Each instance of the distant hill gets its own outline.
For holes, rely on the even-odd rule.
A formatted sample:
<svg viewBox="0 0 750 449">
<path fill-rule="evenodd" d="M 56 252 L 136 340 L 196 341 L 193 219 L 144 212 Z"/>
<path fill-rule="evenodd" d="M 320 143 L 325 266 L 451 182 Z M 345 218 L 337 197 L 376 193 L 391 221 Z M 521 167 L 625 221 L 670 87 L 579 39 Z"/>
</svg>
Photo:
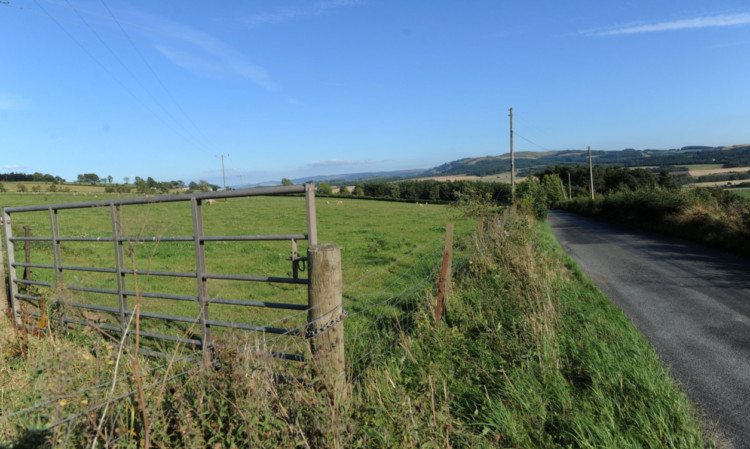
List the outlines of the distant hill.
<svg viewBox="0 0 750 449">
<path fill-rule="evenodd" d="M 750 143 L 730 146 L 687 146 L 677 149 L 660 150 L 654 149 L 638 150 L 630 148 L 617 151 L 608 151 L 592 150 L 594 164 L 606 166 L 620 165 L 626 167 L 648 166 L 671 170 L 681 166 L 699 164 L 720 164 L 726 168 L 745 166 L 750 166 Z M 309 181 L 320 182 L 326 181 L 334 185 L 359 182 L 376 181 L 382 182 L 436 176 L 462 175 L 483 177 L 510 172 L 510 153 L 494 156 L 468 157 L 445 163 L 430 169 L 419 169 L 395 171 L 313 176 L 291 180 L 296 184 Z M 518 176 L 524 176 L 552 165 L 575 165 L 588 163 L 588 150 L 569 150 L 539 152 L 523 151 L 515 152 L 515 166 Z M 268 182 L 256 185 L 278 185 L 278 182 Z"/>
</svg>

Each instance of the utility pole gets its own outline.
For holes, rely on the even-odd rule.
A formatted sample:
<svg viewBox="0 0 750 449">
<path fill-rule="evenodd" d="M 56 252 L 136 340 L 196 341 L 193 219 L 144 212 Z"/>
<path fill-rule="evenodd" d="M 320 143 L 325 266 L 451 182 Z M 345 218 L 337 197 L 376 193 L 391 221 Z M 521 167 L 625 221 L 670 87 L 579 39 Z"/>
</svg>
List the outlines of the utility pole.
<svg viewBox="0 0 750 449">
<path fill-rule="evenodd" d="M 510 108 L 510 149 L 511 171 L 511 204 L 515 204 L 515 190 L 514 171 L 515 173 L 514 164 L 514 157 L 513 134 L 513 108 Z"/>
<path fill-rule="evenodd" d="M 225 192 L 226 190 L 226 182 L 224 164 L 224 158 L 229 156 L 228 154 L 224 155 L 223 154 L 215 157 L 220 158 L 221 158 L 222 164 L 223 188 Z"/>
<path fill-rule="evenodd" d="M 569 193 L 569 200 L 572 200 L 572 194 L 571 179 L 571 175 L 570 171 L 568 171 L 568 175 Z"/>
<path fill-rule="evenodd" d="M 591 148 L 592 147 L 588 146 L 589 172 L 590 170 L 590 185 L 591 199 L 594 200 L 594 189 L 593 174 L 592 161 Z"/>
</svg>

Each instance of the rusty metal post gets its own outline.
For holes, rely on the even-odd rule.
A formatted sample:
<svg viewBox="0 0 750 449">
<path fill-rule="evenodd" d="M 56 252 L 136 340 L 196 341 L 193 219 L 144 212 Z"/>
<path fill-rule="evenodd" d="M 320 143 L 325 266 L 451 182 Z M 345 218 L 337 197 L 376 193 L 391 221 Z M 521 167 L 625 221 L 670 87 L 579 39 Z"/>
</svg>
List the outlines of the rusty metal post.
<svg viewBox="0 0 750 449">
<path fill-rule="evenodd" d="M 307 335 L 311 338 L 310 345 L 313 361 L 320 369 L 323 377 L 334 393 L 334 400 L 337 404 L 345 400 L 347 393 L 344 346 L 344 331 L 343 320 L 345 316 L 342 304 L 342 296 L 343 286 L 341 266 L 341 252 L 339 246 L 332 244 L 310 245 L 308 250 L 309 276 L 309 299 L 308 328 Z"/>
<path fill-rule="evenodd" d="M 443 262 L 439 282 L 435 318 L 437 324 L 440 324 L 441 318 L 445 310 L 446 298 L 447 298 L 451 280 L 451 270 L 453 243 L 453 223 L 447 223 L 446 227 L 445 246 L 443 257 Z"/>
</svg>

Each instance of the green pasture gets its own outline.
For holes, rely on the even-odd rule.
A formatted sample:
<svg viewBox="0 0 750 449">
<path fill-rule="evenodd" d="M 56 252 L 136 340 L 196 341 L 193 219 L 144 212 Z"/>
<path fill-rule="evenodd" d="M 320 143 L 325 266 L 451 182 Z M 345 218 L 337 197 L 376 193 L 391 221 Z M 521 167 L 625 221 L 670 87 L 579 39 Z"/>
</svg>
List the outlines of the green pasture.
<svg viewBox="0 0 750 449">
<path fill-rule="evenodd" d="M 318 236 L 319 242 L 339 244 L 342 253 L 345 305 L 353 311 L 414 285 L 414 276 L 426 278 L 441 256 L 446 221 L 455 221 L 457 235 L 468 234 L 474 225 L 458 216 L 457 210 L 448 206 L 411 204 L 345 199 L 341 202 L 319 198 L 317 202 Z M 148 271 L 196 272 L 195 247 L 192 242 L 143 241 L 150 237 L 160 238 L 193 236 L 190 202 L 122 206 L 123 235 L 130 239 L 123 246 L 125 268 Z M 203 207 L 204 235 L 212 236 L 284 234 L 307 234 L 305 202 L 304 197 L 251 197 L 219 200 Z M 205 242 L 206 268 L 209 273 L 285 277 L 292 277 L 291 242 Z M 64 270 L 62 275 L 65 288 L 61 293 L 46 287 L 20 287 L 28 295 L 47 298 L 62 297 L 65 301 L 118 308 L 118 295 L 74 291 L 73 286 L 117 290 L 116 274 Z M 307 294 L 305 285 L 233 281 L 208 279 L 208 297 L 296 304 L 307 304 Z M 294 328 L 304 325 L 306 312 L 219 304 L 210 304 L 210 320 L 284 328 Z M 110 238 L 113 234 L 110 207 L 62 210 L 57 213 L 61 237 L 95 237 Z M 61 242 L 62 266 L 115 268 L 114 242 L 104 240 L 100 242 Z M 197 280 L 193 277 L 177 278 L 143 274 L 125 277 L 127 290 L 139 292 L 197 296 Z M 21 206 L 111 199 L 117 195 L 28 194 L 0 193 L 2 206 Z M 195 319 L 199 314 L 198 303 L 143 297 L 141 312 L 174 315 Z M 49 212 L 13 213 L 12 226 L 14 236 L 23 235 L 23 226 L 30 226 L 33 238 L 50 236 Z M 177 336 L 199 337 L 198 326 L 147 318 L 141 321 L 142 330 Z M 55 263 L 51 242 L 31 242 L 30 263 L 49 265 Z M 83 318 L 114 326 L 119 324 L 119 315 L 87 310 Z M 31 280 L 55 283 L 55 270 L 33 268 Z M 24 262 L 23 242 L 17 242 L 14 253 L 16 262 Z M 307 241 L 300 241 L 297 246 L 301 255 L 306 255 Z M 132 309 L 135 298 L 130 296 L 128 307 Z M 215 326 L 213 332 L 223 332 Z"/>
<path fill-rule="evenodd" d="M 746 190 L 732 190 L 733 194 L 734 192 L 735 194 L 745 198 L 750 199 L 750 189 Z"/>
<path fill-rule="evenodd" d="M 19 186 L 22 185 L 27 189 L 22 193 L 33 194 L 68 195 L 72 194 L 89 194 L 104 193 L 104 184 L 97 185 L 73 183 L 55 184 L 56 192 L 50 192 L 49 190 L 53 183 L 49 182 L 23 181 L 25 182 L 5 181 L 1 184 L 9 194 L 19 192 Z M 4 195 L 1 191 L 0 195 Z"/>
<path fill-rule="evenodd" d="M 689 170 L 704 170 L 721 169 L 723 166 L 723 164 L 685 164 L 687 165 L 680 164 L 680 167 L 684 167 L 688 169 Z"/>
</svg>

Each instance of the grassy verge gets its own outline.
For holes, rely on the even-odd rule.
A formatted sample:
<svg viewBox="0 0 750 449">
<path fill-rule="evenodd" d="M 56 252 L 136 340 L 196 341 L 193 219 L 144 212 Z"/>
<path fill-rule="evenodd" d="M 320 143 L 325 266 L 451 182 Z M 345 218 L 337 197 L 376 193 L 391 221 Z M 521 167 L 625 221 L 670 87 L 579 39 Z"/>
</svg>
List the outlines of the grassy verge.
<svg viewBox="0 0 750 449">
<path fill-rule="evenodd" d="M 510 225 L 510 238 L 468 242 L 456 265 L 456 292 L 449 304 L 446 326 L 436 327 L 427 313 L 422 314 L 414 332 L 406 337 L 397 351 L 381 367 L 372 370 L 360 388 L 361 402 L 356 416 L 362 425 L 362 441 L 378 446 L 418 447 L 428 441 L 431 447 L 673 447 L 704 447 L 712 445 L 702 433 L 700 422 L 688 400 L 671 379 L 654 352 L 625 316 L 586 279 L 574 262 L 564 255 L 547 227 L 538 227 L 519 217 Z"/>
<path fill-rule="evenodd" d="M 387 281 L 364 269 L 360 285 L 376 280 L 378 295 L 354 294 L 344 301 L 351 314 L 345 322 L 348 372 L 351 390 L 347 401 L 334 405 L 325 382 L 312 365 L 305 365 L 302 376 L 310 386 L 273 381 L 268 360 L 224 346 L 217 351 L 218 365 L 207 367 L 197 364 L 172 382 L 161 382 L 168 374 L 149 370 L 155 362 L 142 361 L 143 384 L 157 383 L 139 399 L 122 400 L 109 412 L 105 427 L 98 427 L 102 411 L 89 412 L 67 429 L 43 430 L 50 421 L 65 415 L 71 405 L 80 408 L 103 400 L 92 392 L 58 401 L 42 411 L 12 422 L 0 421 L 4 441 L 19 433 L 39 444 L 73 447 L 98 435 L 118 440 L 114 447 L 142 445 L 147 433 L 154 446 L 169 447 L 701 447 L 711 446 L 689 401 L 673 382 L 652 349 L 620 311 L 608 301 L 561 251 L 547 227 L 515 214 L 507 224 L 508 238 L 489 228 L 481 240 L 474 236 L 460 238 L 454 258 L 454 286 L 443 325 L 434 323 L 434 268 L 441 254 L 415 256 L 405 264 L 392 254 L 380 266 L 393 266 L 398 278 Z M 62 381 L 85 385 L 90 381 L 73 376 L 77 372 L 98 380 L 112 378 L 117 352 L 107 345 L 97 351 L 97 336 L 73 334 L 74 342 L 61 338 L 29 341 L 28 352 L 6 350 L 4 391 L 23 386 L 27 398 L 4 410 L 15 410 L 44 393 L 51 396 L 65 390 Z M 393 249 L 405 231 L 386 232 L 382 231 L 368 254 L 377 256 L 379 251 L 413 252 L 411 245 Z M 375 218 L 369 208 L 385 204 L 366 202 L 361 222 L 381 223 L 386 209 Z M 319 210 L 322 215 L 355 212 L 348 202 L 345 209 Z M 67 366 L 53 355 L 65 349 L 72 352 Z M 182 372 L 192 364 L 181 362 L 170 368 L 169 375 Z M 415 209 L 409 210 L 393 220 L 402 224 Z M 123 375 L 134 361 L 123 354 Z M 116 387 L 127 391 L 127 379 Z"/>
<path fill-rule="evenodd" d="M 564 209 L 583 214 L 629 224 L 665 234 L 703 243 L 734 254 L 750 257 L 750 203 L 747 199 L 724 190 L 699 188 L 672 191 L 662 190 L 646 190 L 631 192 L 618 192 L 591 200 L 582 198 L 576 198 L 561 205 Z"/>
</svg>

